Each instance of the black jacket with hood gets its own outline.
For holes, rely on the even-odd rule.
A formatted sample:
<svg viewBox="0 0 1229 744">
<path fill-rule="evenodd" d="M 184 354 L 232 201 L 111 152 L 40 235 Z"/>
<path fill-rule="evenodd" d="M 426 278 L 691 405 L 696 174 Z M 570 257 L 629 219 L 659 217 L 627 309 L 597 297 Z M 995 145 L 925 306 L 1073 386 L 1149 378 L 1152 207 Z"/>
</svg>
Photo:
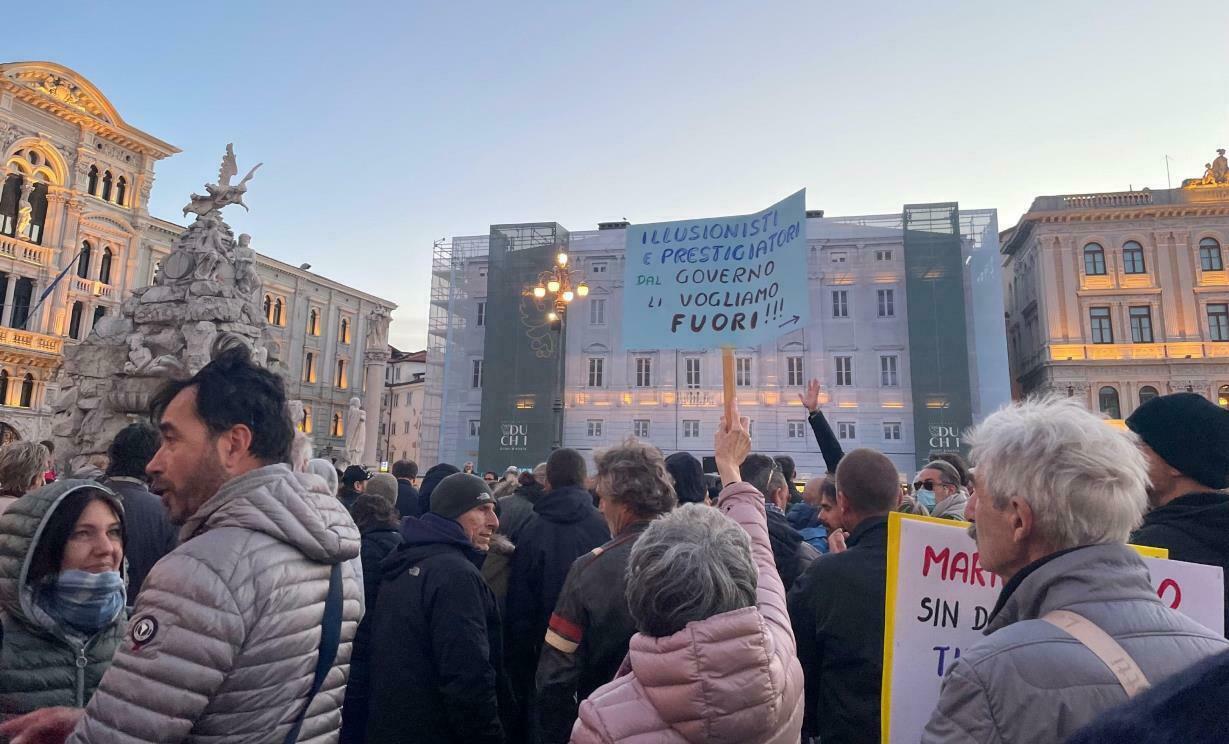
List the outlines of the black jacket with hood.
<svg viewBox="0 0 1229 744">
<path fill-rule="evenodd" d="M 514 708 L 501 664 L 502 648 L 501 623 L 494 596 L 478 571 L 483 558 L 456 522 L 429 513 L 420 518 L 402 520 L 402 544 L 382 562 L 383 580 L 372 619 L 369 702 L 366 741 L 372 744 L 499 744 L 517 739 L 500 720 Z"/>
<path fill-rule="evenodd" d="M 603 515 L 593 506 L 590 493 L 581 486 L 569 486 L 554 489 L 542 495 L 534 504 L 535 517 L 522 528 L 511 563 L 507 600 L 507 663 L 514 690 L 524 713 L 534 688 L 536 668 L 550 617 L 557 603 L 571 565 L 577 558 L 610 541 L 609 529 Z"/>
<path fill-rule="evenodd" d="M 1219 566 L 1225 570 L 1226 596 L 1229 597 L 1229 494 L 1222 492 L 1201 492 L 1184 495 L 1149 512 L 1138 530 L 1131 535 L 1130 543 L 1169 549 L 1169 559 L 1195 563 Z M 1229 630 L 1229 601 L 1226 605 L 1226 629 Z"/>
</svg>

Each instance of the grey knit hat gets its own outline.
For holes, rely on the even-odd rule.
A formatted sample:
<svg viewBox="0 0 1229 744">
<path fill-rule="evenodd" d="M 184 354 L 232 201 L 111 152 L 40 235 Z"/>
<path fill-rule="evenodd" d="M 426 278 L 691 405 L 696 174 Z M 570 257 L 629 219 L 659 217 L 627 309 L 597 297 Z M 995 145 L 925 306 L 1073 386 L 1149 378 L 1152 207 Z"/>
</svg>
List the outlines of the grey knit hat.
<svg viewBox="0 0 1229 744">
<path fill-rule="evenodd" d="M 455 519 L 471 509 L 487 503 L 493 504 L 495 500 L 487 483 L 477 475 L 462 473 L 455 473 L 443 479 L 431 493 L 430 512 L 448 519 Z"/>
</svg>

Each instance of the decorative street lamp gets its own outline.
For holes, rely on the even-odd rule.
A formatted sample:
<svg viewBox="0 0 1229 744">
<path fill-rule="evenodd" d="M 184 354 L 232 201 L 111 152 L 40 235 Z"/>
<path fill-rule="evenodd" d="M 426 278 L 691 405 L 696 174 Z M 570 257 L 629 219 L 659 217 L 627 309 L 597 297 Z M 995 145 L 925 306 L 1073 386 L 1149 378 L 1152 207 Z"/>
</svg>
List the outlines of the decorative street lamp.
<svg viewBox="0 0 1229 744">
<path fill-rule="evenodd" d="M 567 307 L 575 299 L 588 297 L 589 288 L 579 271 L 568 269 L 569 254 L 561 247 L 555 257 L 555 263 L 551 268 L 541 273 L 531 292 L 535 299 L 548 301 L 551 308 L 545 313 L 551 329 L 558 333 L 558 367 L 556 394 L 553 406 L 556 424 L 552 449 L 562 448 L 565 380 L 565 323 Z"/>
</svg>

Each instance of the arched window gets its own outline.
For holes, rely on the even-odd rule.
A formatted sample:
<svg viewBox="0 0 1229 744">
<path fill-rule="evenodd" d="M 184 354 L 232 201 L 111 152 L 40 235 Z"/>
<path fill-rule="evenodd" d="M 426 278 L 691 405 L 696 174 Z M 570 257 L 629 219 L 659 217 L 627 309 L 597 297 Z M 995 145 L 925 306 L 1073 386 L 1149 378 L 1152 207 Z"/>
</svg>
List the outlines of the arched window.
<svg viewBox="0 0 1229 744">
<path fill-rule="evenodd" d="M 23 177 L 19 174 L 9 174 L 4 182 L 3 188 L 0 192 L 0 233 L 12 237 L 16 235 L 16 227 Z"/>
<path fill-rule="evenodd" d="M 1099 410 L 1112 419 L 1120 419 L 1121 417 L 1118 391 L 1113 386 L 1103 386 L 1099 392 Z"/>
<path fill-rule="evenodd" d="M 9 382 L 9 375 L 7 370 L 0 369 L 0 406 L 7 405 Z"/>
<path fill-rule="evenodd" d="M 21 385 L 19 405 L 25 408 L 30 408 L 32 405 L 34 385 L 34 379 L 31 373 L 27 373 L 24 377 Z"/>
<path fill-rule="evenodd" d="M 1223 270 L 1221 247 L 1217 240 L 1210 237 L 1206 237 L 1201 240 L 1199 246 L 1199 252 L 1201 268 L 1204 271 L 1219 271 Z"/>
<path fill-rule="evenodd" d="M 95 328 L 98 323 L 106 314 L 107 307 L 101 305 L 95 308 L 91 325 L 91 329 Z"/>
<path fill-rule="evenodd" d="M 263 307 L 265 316 L 267 322 L 272 322 L 272 299 L 270 295 L 265 295 Z"/>
<path fill-rule="evenodd" d="M 272 323 L 279 326 L 283 325 L 282 320 L 283 302 L 281 298 L 277 298 L 275 301 L 273 310 Z"/>
<path fill-rule="evenodd" d="M 127 182 L 125 176 L 120 176 L 117 181 L 116 188 L 116 196 L 115 203 L 121 206 L 125 206 L 126 199 Z"/>
<path fill-rule="evenodd" d="M 105 284 L 109 284 L 113 258 L 113 254 L 110 247 L 105 247 L 100 262 L 99 277 L 99 281 Z"/>
<path fill-rule="evenodd" d="M 69 331 L 68 337 L 79 340 L 80 336 L 81 325 L 83 310 L 83 304 L 79 301 L 75 301 L 72 306 L 70 314 Z"/>
<path fill-rule="evenodd" d="M 1135 241 L 1127 241 L 1123 246 L 1124 273 L 1129 274 L 1141 274 L 1145 273 L 1144 249 L 1141 244 Z"/>
<path fill-rule="evenodd" d="M 1090 276 L 1097 275 L 1106 275 L 1105 259 L 1103 247 L 1097 243 L 1089 243 L 1084 248 L 1084 258 L 1085 274 Z"/>
<path fill-rule="evenodd" d="M 112 193 L 113 177 L 112 173 L 108 170 L 104 174 L 102 181 L 103 185 L 101 198 L 105 201 L 110 201 Z"/>
<path fill-rule="evenodd" d="M 1145 403 L 1154 398 L 1158 397 L 1159 394 L 1156 388 L 1152 386 L 1142 386 L 1139 392 L 1139 401 L 1140 405 Z"/>
<path fill-rule="evenodd" d="M 97 196 L 98 192 L 99 171 L 96 165 L 91 165 L 88 174 L 87 190 L 90 195 Z"/>
<path fill-rule="evenodd" d="M 47 197 L 47 184 L 39 182 L 35 184 L 29 197 L 29 202 L 31 207 L 30 240 L 37 244 L 42 244 L 48 206 Z"/>
<path fill-rule="evenodd" d="M 1219 387 L 1218 394 L 1218 403 L 1220 407 L 1229 409 L 1229 385 L 1223 385 Z"/>
<path fill-rule="evenodd" d="M 340 322 L 340 342 L 347 345 L 350 341 L 349 334 L 349 324 L 348 319 L 342 318 Z"/>
<path fill-rule="evenodd" d="M 81 250 L 79 255 L 76 274 L 79 278 L 88 278 L 89 268 L 91 260 L 92 247 L 89 241 L 83 241 Z"/>
<path fill-rule="evenodd" d="M 332 417 L 331 432 L 331 436 L 335 437 L 339 437 L 343 436 L 342 416 L 338 413 L 334 413 Z"/>
<path fill-rule="evenodd" d="M 314 308 L 309 311 L 308 332 L 309 334 L 315 336 L 319 336 L 318 311 Z"/>
</svg>

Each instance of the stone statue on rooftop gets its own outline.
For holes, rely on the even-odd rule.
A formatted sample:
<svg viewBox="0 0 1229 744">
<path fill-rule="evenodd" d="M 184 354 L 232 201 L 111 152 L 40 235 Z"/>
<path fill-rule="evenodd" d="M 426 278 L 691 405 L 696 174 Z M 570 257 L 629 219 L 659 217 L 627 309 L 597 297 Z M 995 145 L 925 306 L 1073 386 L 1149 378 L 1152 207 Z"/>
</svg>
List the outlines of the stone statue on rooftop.
<svg viewBox="0 0 1229 744">
<path fill-rule="evenodd" d="M 198 195 L 194 193 L 190 195 L 190 203 L 183 208 L 183 214 L 193 213 L 203 216 L 232 204 L 238 204 L 248 209 L 247 205 L 242 201 L 243 195 L 246 191 L 246 184 L 263 163 L 259 163 L 236 185 L 230 185 L 230 179 L 238 173 L 237 165 L 232 144 L 228 144 L 220 168 L 217 184 L 206 184 L 207 196 Z"/>
<path fill-rule="evenodd" d="M 1212 161 L 1211 170 L 1217 184 L 1224 184 L 1229 183 L 1229 161 L 1225 157 L 1226 150 L 1222 148 L 1217 150 L 1218 157 Z"/>
</svg>

